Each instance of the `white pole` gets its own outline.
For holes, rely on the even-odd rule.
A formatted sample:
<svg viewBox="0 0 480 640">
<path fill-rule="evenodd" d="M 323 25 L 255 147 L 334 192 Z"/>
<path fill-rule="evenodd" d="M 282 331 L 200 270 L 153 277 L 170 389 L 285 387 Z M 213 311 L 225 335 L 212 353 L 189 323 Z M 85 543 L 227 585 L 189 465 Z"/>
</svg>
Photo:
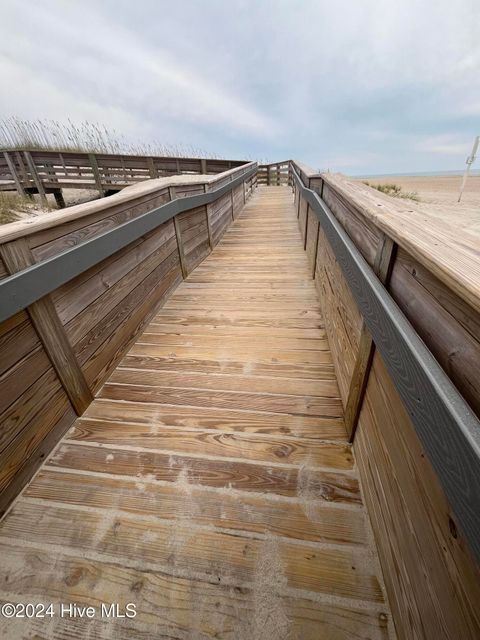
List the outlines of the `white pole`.
<svg viewBox="0 0 480 640">
<path fill-rule="evenodd" d="M 466 183 L 468 176 L 470 172 L 471 166 L 475 160 L 478 147 L 479 146 L 480 136 L 477 136 L 474 141 L 471 155 L 467 157 L 466 162 L 467 166 L 464 173 L 459 195 L 458 202 L 460 202 Z"/>
</svg>

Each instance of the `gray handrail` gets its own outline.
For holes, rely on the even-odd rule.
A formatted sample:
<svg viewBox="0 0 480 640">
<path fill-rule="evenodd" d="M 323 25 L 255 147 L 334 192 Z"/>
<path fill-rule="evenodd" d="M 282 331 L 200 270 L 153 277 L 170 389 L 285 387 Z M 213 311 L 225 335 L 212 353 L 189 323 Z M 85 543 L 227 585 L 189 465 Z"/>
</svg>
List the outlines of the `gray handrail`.
<svg viewBox="0 0 480 640">
<path fill-rule="evenodd" d="M 292 163 L 292 174 L 299 190 L 317 216 L 347 283 L 415 428 L 417 434 L 438 476 L 444 491 L 476 558 L 480 562 L 480 422 L 371 268 L 344 229 L 318 194 L 304 185 Z"/>
<path fill-rule="evenodd" d="M 2 322 L 85 271 L 141 237 L 175 216 L 185 211 L 210 204 L 258 172 L 256 163 L 239 176 L 217 189 L 198 194 L 175 199 L 99 235 L 83 243 L 33 265 L 0 281 L 0 322 Z"/>
</svg>

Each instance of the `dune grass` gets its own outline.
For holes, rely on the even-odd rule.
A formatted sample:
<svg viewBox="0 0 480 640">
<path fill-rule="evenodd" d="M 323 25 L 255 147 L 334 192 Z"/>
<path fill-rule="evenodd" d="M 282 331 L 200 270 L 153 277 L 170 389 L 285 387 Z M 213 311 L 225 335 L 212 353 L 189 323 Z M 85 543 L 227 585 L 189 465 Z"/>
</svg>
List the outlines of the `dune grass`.
<svg viewBox="0 0 480 640">
<path fill-rule="evenodd" d="M 174 157 L 215 158 L 219 156 L 217 156 L 187 145 L 166 145 L 156 141 L 148 142 L 131 142 L 126 137 L 103 125 L 86 121 L 79 123 L 74 123 L 70 119 L 66 122 L 45 119 L 27 120 L 15 116 L 11 116 L 0 120 L 0 150 L 13 150 L 17 149 L 66 151 L 97 153 L 107 153 L 127 155 L 147 155 Z"/>
<path fill-rule="evenodd" d="M 14 192 L 4 192 L 0 191 L 0 225 L 7 224 L 11 222 L 14 222 L 25 217 L 23 214 L 31 215 L 33 212 L 38 211 L 51 210 L 56 208 L 56 206 L 49 203 L 46 207 L 33 197 L 32 200 L 28 197 L 20 195 Z"/>
<path fill-rule="evenodd" d="M 419 202 L 421 200 L 416 192 L 406 192 L 402 191 L 402 187 L 394 183 L 374 184 L 369 183 L 368 181 L 364 181 L 364 184 L 381 192 L 387 195 L 398 198 L 407 199 Z"/>
</svg>

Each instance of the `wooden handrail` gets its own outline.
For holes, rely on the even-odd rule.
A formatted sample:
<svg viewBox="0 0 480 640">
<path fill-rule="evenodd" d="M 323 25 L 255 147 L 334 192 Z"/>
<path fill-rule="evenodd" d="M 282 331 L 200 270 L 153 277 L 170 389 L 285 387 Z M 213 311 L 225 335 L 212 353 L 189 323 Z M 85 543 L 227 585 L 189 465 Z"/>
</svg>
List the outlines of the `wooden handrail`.
<svg viewBox="0 0 480 640">
<path fill-rule="evenodd" d="M 21 193 L 38 193 L 44 200 L 48 192 L 58 196 L 62 188 L 76 188 L 97 190 L 102 198 L 107 192 L 117 191 L 127 186 L 144 180 L 181 174 L 198 175 L 217 174 L 247 163 L 245 161 L 201 158 L 120 155 L 100 153 L 47 151 L 23 149 L 3 150 L 0 154 L 0 190 L 10 190 L 15 189 Z"/>
<path fill-rule="evenodd" d="M 480 422 L 384 287 L 380 280 L 319 194 L 305 185 L 294 164 L 292 170 L 295 187 L 318 219 L 376 346 L 382 357 L 409 414 L 418 436 L 425 449 L 462 528 L 476 557 L 480 561 L 480 492 L 477 487 L 480 474 Z"/>
<path fill-rule="evenodd" d="M 42 216 L 34 220 L 9 224 L 0 230 L 0 336 L 1 347 L 0 368 L 5 389 L 12 391 L 10 406 L 4 411 L 0 442 L 0 516 L 77 415 L 81 415 L 134 338 L 182 280 L 209 255 L 256 186 L 256 163 L 248 163 L 215 175 L 181 175 L 153 179 L 128 187 L 117 195 Z"/>
<path fill-rule="evenodd" d="M 251 163 L 233 172 L 231 180 L 216 189 L 195 195 L 177 198 L 174 191 L 170 191 L 171 200 L 163 205 L 72 248 L 56 255 L 50 259 L 35 263 L 17 273 L 0 281 L 0 323 L 7 319 L 62 285 L 159 226 L 183 212 L 210 204 L 235 188 L 257 172 L 257 163 Z"/>
</svg>

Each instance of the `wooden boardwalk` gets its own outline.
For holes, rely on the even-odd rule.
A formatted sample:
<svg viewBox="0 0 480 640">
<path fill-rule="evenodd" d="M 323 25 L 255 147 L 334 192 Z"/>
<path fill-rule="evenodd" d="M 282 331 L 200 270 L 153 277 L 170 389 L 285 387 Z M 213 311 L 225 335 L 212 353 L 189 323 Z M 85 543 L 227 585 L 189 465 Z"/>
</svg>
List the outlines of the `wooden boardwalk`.
<svg viewBox="0 0 480 640">
<path fill-rule="evenodd" d="M 259 189 L 210 256 L 183 282 L 133 345 L 82 418 L 78 419 L 0 525 L 0 552 L 2 567 L 1 602 L 72 602 L 100 607 L 100 603 L 135 603 L 138 613 L 136 619 L 72 619 L 0 620 L 1 638 L 25 638 L 205 639 L 258 640 L 376 639 L 392 637 L 390 618 L 351 449 L 347 443 L 338 388 L 315 289 L 302 245 L 290 188 L 274 187 Z"/>
</svg>

